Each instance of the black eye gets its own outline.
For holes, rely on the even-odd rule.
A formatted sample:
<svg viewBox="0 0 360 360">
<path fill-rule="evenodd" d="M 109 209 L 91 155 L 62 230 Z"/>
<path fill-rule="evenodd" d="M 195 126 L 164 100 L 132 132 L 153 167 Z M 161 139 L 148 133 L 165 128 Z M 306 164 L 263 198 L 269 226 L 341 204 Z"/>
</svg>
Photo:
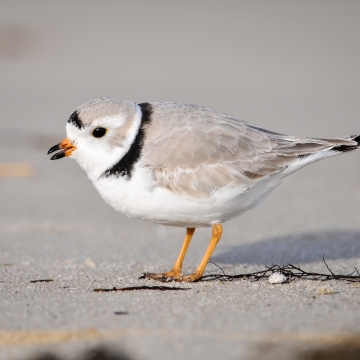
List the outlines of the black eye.
<svg viewBox="0 0 360 360">
<path fill-rule="evenodd" d="M 101 127 L 97 127 L 99 128 L 95 128 L 92 132 L 92 135 L 97 138 L 101 138 L 102 137 L 106 134 L 107 130 L 108 129 Z"/>
</svg>

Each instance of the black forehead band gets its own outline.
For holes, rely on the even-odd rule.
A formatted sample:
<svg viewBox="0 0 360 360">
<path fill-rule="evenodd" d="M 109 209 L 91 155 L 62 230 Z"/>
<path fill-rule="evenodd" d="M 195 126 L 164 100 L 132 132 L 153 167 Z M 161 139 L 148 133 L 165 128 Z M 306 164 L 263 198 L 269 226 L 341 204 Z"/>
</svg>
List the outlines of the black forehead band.
<svg viewBox="0 0 360 360">
<path fill-rule="evenodd" d="M 77 127 L 77 128 L 82 129 L 84 126 L 78 116 L 78 114 L 76 110 L 71 114 L 71 115 L 68 121 L 68 123 L 71 123 Z"/>
</svg>

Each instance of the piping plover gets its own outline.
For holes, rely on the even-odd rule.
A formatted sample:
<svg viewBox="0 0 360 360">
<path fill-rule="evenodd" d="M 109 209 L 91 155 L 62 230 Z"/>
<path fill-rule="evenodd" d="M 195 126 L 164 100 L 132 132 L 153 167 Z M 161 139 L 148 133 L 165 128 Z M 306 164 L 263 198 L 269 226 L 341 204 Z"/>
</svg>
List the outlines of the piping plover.
<svg viewBox="0 0 360 360">
<path fill-rule="evenodd" d="M 167 279 L 190 282 L 199 280 L 222 234 L 222 223 L 252 208 L 267 196 L 280 182 L 283 178 L 306 165 L 322 159 L 360 148 L 360 135 L 326 140 L 288 136 L 251 125 L 233 116 L 204 107 L 179 103 L 138 103 L 110 98 L 98 98 L 85 103 L 72 113 L 66 125 L 67 138 L 50 149 L 48 154 L 55 152 L 51 160 L 69 157 L 75 159 L 86 172 L 88 177 L 105 201 L 115 209 L 129 216 L 160 224 L 187 228 L 184 243 L 172 270 L 162 274 L 146 274 L 150 278 L 162 280 Z M 212 226 L 212 237 L 208 248 L 199 266 L 193 274 L 182 277 L 182 263 L 196 227 Z"/>
</svg>

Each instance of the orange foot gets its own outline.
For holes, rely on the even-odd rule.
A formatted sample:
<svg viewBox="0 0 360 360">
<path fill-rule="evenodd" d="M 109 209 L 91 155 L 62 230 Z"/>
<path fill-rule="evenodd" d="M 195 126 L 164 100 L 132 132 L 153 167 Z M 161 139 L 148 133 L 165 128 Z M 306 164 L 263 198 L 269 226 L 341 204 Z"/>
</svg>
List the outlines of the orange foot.
<svg viewBox="0 0 360 360">
<path fill-rule="evenodd" d="M 203 273 L 201 273 L 197 271 L 196 271 L 190 275 L 184 276 L 182 276 L 178 278 L 174 279 L 175 281 L 182 282 L 195 282 L 199 281 L 202 277 Z"/>
<path fill-rule="evenodd" d="M 159 281 L 164 282 L 179 281 L 178 279 L 182 278 L 181 273 L 181 272 L 174 269 L 164 273 L 144 273 L 142 277 L 140 278 L 146 279 L 150 279 Z"/>
<path fill-rule="evenodd" d="M 165 273 L 144 273 L 142 277 L 143 278 L 150 279 L 163 282 L 169 282 L 173 281 L 180 282 L 195 282 L 200 280 L 203 274 L 196 271 L 193 274 L 185 276 L 181 276 L 181 273 L 173 270 L 170 271 Z"/>
</svg>

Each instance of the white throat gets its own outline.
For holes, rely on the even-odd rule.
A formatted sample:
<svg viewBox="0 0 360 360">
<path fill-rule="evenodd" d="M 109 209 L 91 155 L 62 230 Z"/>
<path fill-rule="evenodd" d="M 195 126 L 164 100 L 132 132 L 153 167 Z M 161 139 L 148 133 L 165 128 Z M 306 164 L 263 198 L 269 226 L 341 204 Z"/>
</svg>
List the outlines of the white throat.
<svg viewBox="0 0 360 360">
<path fill-rule="evenodd" d="M 71 124 L 67 124 L 66 130 L 69 140 L 75 144 L 76 149 L 69 157 L 74 158 L 87 174 L 88 178 L 93 182 L 95 182 L 103 175 L 105 171 L 111 168 L 120 161 L 130 148 L 135 139 L 141 125 L 142 114 L 141 109 L 138 105 L 132 121 L 132 125 L 127 134 L 126 138 L 119 146 L 110 149 L 104 147 L 92 146 L 88 143 L 86 138 L 79 136 L 82 130 L 80 130 Z M 97 142 L 95 138 L 93 142 Z"/>
</svg>

